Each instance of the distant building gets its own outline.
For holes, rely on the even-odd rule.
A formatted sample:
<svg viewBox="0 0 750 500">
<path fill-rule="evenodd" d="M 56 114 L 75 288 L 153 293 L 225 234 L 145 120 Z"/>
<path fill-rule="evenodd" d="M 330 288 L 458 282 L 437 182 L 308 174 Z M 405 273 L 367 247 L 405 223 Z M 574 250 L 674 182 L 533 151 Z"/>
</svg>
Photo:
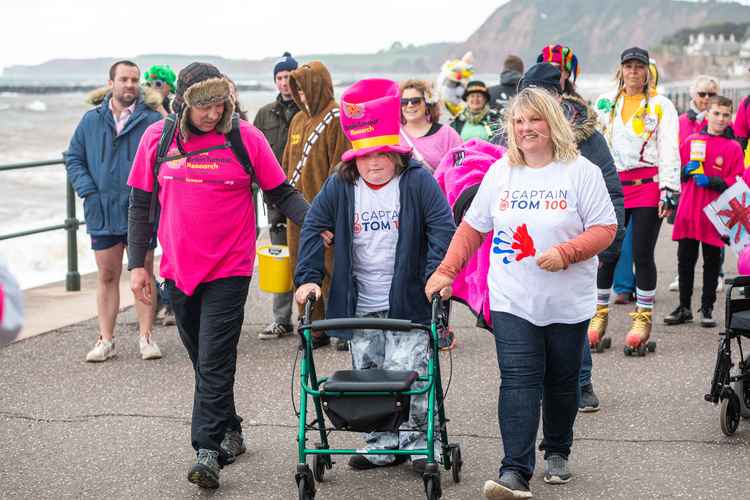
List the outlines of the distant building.
<svg viewBox="0 0 750 500">
<path fill-rule="evenodd" d="M 718 57 L 737 56 L 740 51 L 748 42 L 742 44 L 737 41 L 733 33 L 726 37 L 722 34 L 713 34 L 707 35 L 703 33 L 689 36 L 689 42 L 685 49 L 686 56 L 709 56 Z M 750 50 L 750 45 L 748 45 L 746 50 Z"/>
</svg>

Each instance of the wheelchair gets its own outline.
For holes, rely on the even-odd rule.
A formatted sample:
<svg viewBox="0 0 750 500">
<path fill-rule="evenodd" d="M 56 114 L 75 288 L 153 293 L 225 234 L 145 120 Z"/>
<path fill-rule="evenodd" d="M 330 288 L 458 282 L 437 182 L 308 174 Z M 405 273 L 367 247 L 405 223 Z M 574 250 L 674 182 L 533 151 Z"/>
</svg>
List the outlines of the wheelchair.
<svg viewBox="0 0 750 500">
<path fill-rule="evenodd" d="M 720 424 L 722 432 L 727 436 L 731 436 L 737 429 L 741 419 L 750 419 L 750 354 L 744 355 L 742 347 L 742 338 L 750 338 L 750 288 L 744 293 L 743 297 L 739 298 L 739 290 L 750 286 L 750 276 L 740 276 L 724 281 L 729 287 L 726 292 L 725 329 L 720 335 L 719 346 L 710 391 L 704 397 L 706 401 L 720 405 Z M 736 342 L 739 358 L 736 365 L 732 358 L 732 340 Z M 736 298 L 732 298 L 735 291 Z"/>
<path fill-rule="evenodd" d="M 454 483 L 460 482 L 462 461 L 460 444 L 449 444 L 439 357 L 439 333 L 441 328 L 447 328 L 447 311 L 436 294 L 432 300 L 432 318 L 430 326 L 405 320 L 385 318 L 346 318 L 310 321 L 310 312 L 316 298 L 312 294 L 306 302 L 299 332 L 303 354 L 300 361 L 300 405 L 298 425 L 298 462 L 295 477 L 300 500 L 313 500 L 317 494 L 316 482 L 323 482 L 326 470 L 333 468 L 332 456 L 362 454 L 424 456 L 427 461 L 423 478 L 426 500 L 438 500 L 442 495 L 439 464 L 436 460 L 434 446 L 435 432 L 439 432 L 442 446 L 441 450 L 442 466 L 451 471 Z M 352 330 L 354 335 L 364 329 L 398 331 L 406 335 L 430 335 L 430 356 L 426 376 L 419 376 L 417 372 L 379 369 L 335 371 L 330 377 L 317 378 L 312 347 L 312 331 Z M 402 424 L 409 419 L 411 396 L 428 394 L 427 424 L 425 430 L 427 445 L 425 449 L 391 450 L 379 450 L 335 449 L 330 447 L 328 438 L 331 431 L 367 432 L 380 431 L 397 432 Z M 317 434 L 319 440 L 314 447 L 308 447 L 307 431 Z M 308 399 L 312 399 L 314 419 L 308 423 Z M 312 455 L 312 470 L 305 460 Z M 421 382 L 423 387 L 413 388 L 415 382 Z M 329 419 L 332 427 L 327 427 L 324 415 Z"/>
</svg>

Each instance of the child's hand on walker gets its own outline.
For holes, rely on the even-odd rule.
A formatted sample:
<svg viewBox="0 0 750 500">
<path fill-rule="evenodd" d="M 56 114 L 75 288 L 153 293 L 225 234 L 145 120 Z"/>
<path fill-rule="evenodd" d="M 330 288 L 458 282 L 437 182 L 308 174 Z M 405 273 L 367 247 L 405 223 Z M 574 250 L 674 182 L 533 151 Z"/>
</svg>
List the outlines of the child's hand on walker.
<svg viewBox="0 0 750 500">
<path fill-rule="evenodd" d="M 452 294 L 452 287 L 453 279 L 440 273 L 436 270 L 428 280 L 425 286 L 425 292 L 429 302 L 432 300 L 432 296 L 435 292 L 440 294 L 441 299 L 448 300 Z"/>
<path fill-rule="evenodd" d="M 313 292 L 316 300 L 319 299 L 322 293 L 320 286 L 315 283 L 306 283 L 297 288 L 295 295 L 295 299 L 298 304 L 304 305 L 308 297 Z"/>
</svg>

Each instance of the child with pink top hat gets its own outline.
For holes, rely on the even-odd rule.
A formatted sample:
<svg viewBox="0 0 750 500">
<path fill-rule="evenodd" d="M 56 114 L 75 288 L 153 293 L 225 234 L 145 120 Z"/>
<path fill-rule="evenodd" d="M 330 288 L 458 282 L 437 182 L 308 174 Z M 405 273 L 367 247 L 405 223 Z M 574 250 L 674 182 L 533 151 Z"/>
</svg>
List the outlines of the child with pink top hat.
<svg viewBox="0 0 750 500">
<path fill-rule="evenodd" d="M 680 202 L 677 209 L 672 238 L 678 242 L 678 265 L 680 305 L 664 319 L 666 324 L 675 325 L 692 321 L 691 301 L 694 281 L 694 270 L 701 246 L 703 257 L 703 286 L 700 313 L 700 325 L 706 327 L 714 327 L 716 323 L 712 316 L 713 308 L 716 297 L 716 286 L 721 265 L 721 250 L 724 244 L 718 232 L 703 211 L 704 207 L 718 198 L 722 192 L 734 183 L 737 176 L 743 174 L 743 153 L 730 128 L 733 104 L 731 100 L 722 96 L 712 96 L 709 101 L 706 115 L 707 125 L 702 131 L 688 136 L 679 148 L 682 165 Z"/>
<path fill-rule="evenodd" d="M 353 148 L 342 154 L 342 163 L 337 173 L 328 178 L 306 216 L 301 232 L 298 263 L 295 271 L 296 299 L 301 305 L 311 292 L 320 297 L 324 270 L 324 245 L 321 233 L 333 233 L 334 268 L 326 311 L 326 318 L 371 317 L 407 319 L 415 322 L 430 323 L 431 307 L 423 291 L 426 281 L 443 258 L 455 228 L 450 207 L 432 174 L 411 156 L 412 148 L 399 143 L 400 113 L 400 92 L 396 82 L 383 79 L 366 79 L 355 83 L 341 95 L 340 123 Z M 429 357 L 429 338 L 423 334 L 360 329 L 353 336 L 351 331 L 337 331 L 333 335 L 350 340 L 353 369 L 413 370 L 426 375 Z M 411 396 L 410 417 L 400 432 L 374 432 L 364 435 L 367 449 L 417 449 L 426 447 L 425 431 L 428 403 L 426 395 Z M 361 470 L 405 463 L 406 455 L 353 455 L 349 462 L 351 468 Z M 411 462 L 416 473 L 424 473 L 426 459 L 416 459 Z"/>
</svg>

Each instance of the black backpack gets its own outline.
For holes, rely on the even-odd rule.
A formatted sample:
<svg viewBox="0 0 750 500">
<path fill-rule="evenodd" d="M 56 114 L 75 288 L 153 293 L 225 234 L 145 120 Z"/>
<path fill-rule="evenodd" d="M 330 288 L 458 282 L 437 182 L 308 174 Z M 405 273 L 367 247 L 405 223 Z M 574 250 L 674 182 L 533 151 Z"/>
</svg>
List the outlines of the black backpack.
<svg viewBox="0 0 750 500">
<path fill-rule="evenodd" d="M 239 124 L 239 116 L 236 112 L 232 114 L 230 131 L 226 136 L 226 143 L 218 145 L 169 157 L 166 156 L 173 141 L 177 129 L 178 119 L 175 113 L 167 115 L 161 135 L 157 151 L 157 158 L 153 168 L 154 183 L 149 213 L 149 223 L 155 223 L 157 218 L 158 196 L 158 174 L 162 163 L 192 156 L 214 150 L 227 148 L 231 148 L 235 156 L 239 161 L 251 179 L 253 195 L 257 190 L 253 166 L 241 136 Z"/>
</svg>

